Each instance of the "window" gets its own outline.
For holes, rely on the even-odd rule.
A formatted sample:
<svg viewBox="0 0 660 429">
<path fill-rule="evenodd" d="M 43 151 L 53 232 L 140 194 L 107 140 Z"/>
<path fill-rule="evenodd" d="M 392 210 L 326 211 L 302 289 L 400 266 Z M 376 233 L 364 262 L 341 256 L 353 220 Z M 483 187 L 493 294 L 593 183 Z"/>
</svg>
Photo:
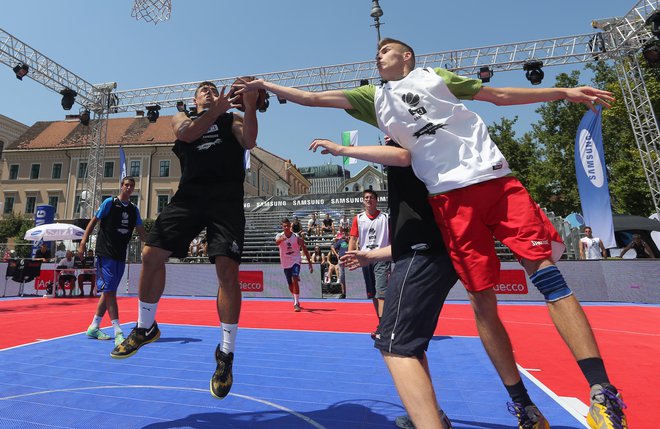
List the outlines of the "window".
<svg viewBox="0 0 660 429">
<path fill-rule="evenodd" d="M 5 197 L 3 213 L 6 214 L 11 214 L 13 211 L 14 201 L 14 197 L 12 196 L 7 196 Z"/>
<path fill-rule="evenodd" d="M 26 199 L 25 212 L 26 214 L 30 214 L 34 213 L 36 204 L 36 196 L 28 196 Z"/>
<path fill-rule="evenodd" d="M 170 173 L 170 161 L 168 160 L 161 160 L 160 163 L 160 177 L 169 177 Z"/>
<path fill-rule="evenodd" d="M 48 205 L 55 207 L 56 211 L 57 209 L 58 204 L 59 200 L 59 197 L 57 196 L 49 196 L 48 199 Z"/>
<path fill-rule="evenodd" d="M 17 164 L 11 164 L 9 168 L 9 180 L 17 180 L 18 176 L 19 169 L 19 165 Z"/>
<path fill-rule="evenodd" d="M 62 168 L 62 164 L 60 163 L 55 163 L 53 164 L 52 173 L 52 179 L 59 179 L 61 178 Z"/>
<path fill-rule="evenodd" d="M 37 179 L 39 178 L 40 168 L 40 164 L 32 164 L 31 166 L 30 175 L 30 179 Z"/>
<path fill-rule="evenodd" d="M 166 195 L 158 195 L 157 206 L 157 213 L 163 212 L 162 211 L 168 203 L 169 197 Z"/>
<path fill-rule="evenodd" d="M 110 161 L 106 161 L 104 165 L 104 178 L 110 178 L 114 177 L 114 162 Z"/>
<path fill-rule="evenodd" d="M 82 160 L 79 164 L 78 169 L 78 176 L 77 176 L 79 179 L 83 179 L 87 177 L 87 162 L 82 162 Z"/>
<path fill-rule="evenodd" d="M 134 161 L 130 161 L 130 176 L 137 177 L 141 176 L 140 175 L 140 163 L 139 159 Z"/>
<path fill-rule="evenodd" d="M 129 198 L 129 200 L 133 205 L 138 206 L 138 202 L 139 198 L 138 195 L 131 195 Z"/>
</svg>

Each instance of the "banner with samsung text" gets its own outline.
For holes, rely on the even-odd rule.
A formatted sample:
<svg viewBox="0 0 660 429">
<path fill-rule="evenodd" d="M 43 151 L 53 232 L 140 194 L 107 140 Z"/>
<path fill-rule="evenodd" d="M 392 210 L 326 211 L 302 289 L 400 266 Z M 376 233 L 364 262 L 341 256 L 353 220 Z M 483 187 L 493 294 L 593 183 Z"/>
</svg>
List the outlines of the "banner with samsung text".
<svg viewBox="0 0 660 429">
<path fill-rule="evenodd" d="M 602 138 L 602 124 L 601 107 L 597 105 L 597 113 L 588 109 L 578 127 L 575 143 L 575 163 L 577 183 L 585 225 L 592 227 L 593 235 L 600 238 L 605 248 L 612 248 L 616 247 L 612 217 L 611 206 Z"/>
</svg>

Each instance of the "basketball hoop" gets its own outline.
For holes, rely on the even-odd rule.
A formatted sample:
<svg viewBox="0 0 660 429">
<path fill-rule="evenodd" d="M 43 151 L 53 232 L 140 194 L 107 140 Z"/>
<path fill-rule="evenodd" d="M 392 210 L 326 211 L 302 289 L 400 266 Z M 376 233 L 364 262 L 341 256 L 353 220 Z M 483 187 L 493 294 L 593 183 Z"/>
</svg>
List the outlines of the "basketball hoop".
<svg viewBox="0 0 660 429">
<path fill-rule="evenodd" d="M 131 15 L 133 17 L 137 20 L 143 19 L 148 22 L 152 22 L 156 24 L 161 21 L 167 20 L 170 18 L 171 8 L 171 0 L 135 0 L 134 6 Z"/>
</svg>

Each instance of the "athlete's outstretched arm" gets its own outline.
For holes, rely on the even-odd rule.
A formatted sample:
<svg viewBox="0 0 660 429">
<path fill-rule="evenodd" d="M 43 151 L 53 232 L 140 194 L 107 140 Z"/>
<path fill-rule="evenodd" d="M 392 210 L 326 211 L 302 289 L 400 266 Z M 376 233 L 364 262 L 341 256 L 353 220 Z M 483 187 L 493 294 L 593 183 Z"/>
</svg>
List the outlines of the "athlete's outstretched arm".
<svg viewBox="0 0 660 429">
<path fill-rule="evenodd" d="M 474 97 L 474 100 L 487 101 L 497 105 L 510 105 L 527 104 L 560 100 L 564 100 L 576 103 L 581 103 L 587 105 L 592 111 L 596 112 L 596 105 L 600 104 L 606 108 L 610 108 L 610 103 L 615 101 L 613 93 L 595 88 L 585 86 L 573 88 L 516 88 L 508 87 L 504 88 L 488 87 L 483 86 Z"/>
<path fill-rule="evenodd" d="M 411 163 L 410 153 L 403 148 L 390 146 L 343 146 L 326 139 L 315 139 L 311 144 L 309 149 L 315 152 L 321 147 L 321 154 L 330 154 L 334 156 L 346 156 L 370 162 L 374 162 L 388 166 L 409 167 Z"/>
<path fill-rule="evenodd" d="M 297 104 L 313 107 L 330 107 L 344 109 L 352 109 L 352 106 L 342 90 L 335 90 L 315 92 L 301 90 L 295 88 L 287 87 L 259 79 L 248 82 L 240 79 L 234 86 L 238 88 L 236 94 L 254 91 L 261 89 L 274 93 L 280 98 L 290 101 Z"/>
</svg>

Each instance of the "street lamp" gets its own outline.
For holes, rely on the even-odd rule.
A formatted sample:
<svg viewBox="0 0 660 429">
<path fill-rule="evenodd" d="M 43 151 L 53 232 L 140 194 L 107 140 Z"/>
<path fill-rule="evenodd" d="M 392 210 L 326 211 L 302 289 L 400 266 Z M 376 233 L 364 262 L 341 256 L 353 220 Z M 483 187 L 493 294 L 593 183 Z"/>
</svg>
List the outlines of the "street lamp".
<svg viewBox="0 0 660 429">
<path fill-rule="evenodd" d="M 372 5 L 370 16 L 374 19 L 375 23 L 373 26 L 376 28 L 377 34 L 377 40 L 379 43 L 381 39 L 380 30 L 380 18 L 383 14 L 383 12 L 379 4 L 378 0 L 373 0 Z"/>
</svg>

